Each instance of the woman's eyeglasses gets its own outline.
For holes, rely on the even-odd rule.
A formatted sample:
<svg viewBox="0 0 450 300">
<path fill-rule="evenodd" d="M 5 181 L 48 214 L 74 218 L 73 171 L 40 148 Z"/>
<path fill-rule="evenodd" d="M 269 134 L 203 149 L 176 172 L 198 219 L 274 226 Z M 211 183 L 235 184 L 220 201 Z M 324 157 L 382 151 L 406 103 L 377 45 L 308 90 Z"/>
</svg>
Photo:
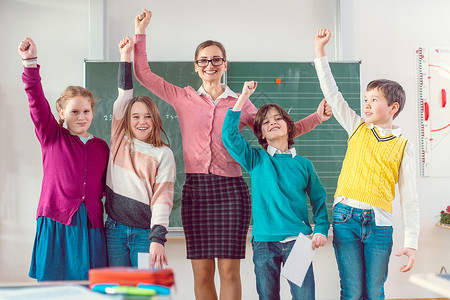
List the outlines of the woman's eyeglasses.
<svg viewBox="0 0 450 300">
<path fill-rule="evenodd" d="M 209 60 L 207 59 L 200 59 L 195 61 L 196 65 L 200 67 L 207 67 L 210 62 L 213 66 L 218 66 L 222 65 L 225 61 L 225 59 L 223 58 L 214 58 Z"/>
</svg>

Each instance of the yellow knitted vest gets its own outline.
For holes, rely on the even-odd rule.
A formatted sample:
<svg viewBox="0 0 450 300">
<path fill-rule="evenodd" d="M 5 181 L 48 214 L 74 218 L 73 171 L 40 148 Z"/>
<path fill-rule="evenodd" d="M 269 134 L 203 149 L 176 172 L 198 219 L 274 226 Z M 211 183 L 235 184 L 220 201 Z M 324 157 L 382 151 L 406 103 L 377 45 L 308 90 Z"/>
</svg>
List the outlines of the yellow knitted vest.
<svg viewBox="0 0 450 300">
<path fill-rule="evenodd" d="M 362 122 L 351 135 L 348 140 L 348 147 L 339 178 L 335 197 L 339 196 L 343 196 L 363 202 L 392 213 L 392 206 L 391 202 L 395 197 L 395 185 L 398 181 L 398 174 L 401 162 L 403 158 L 408 140 L 402 136 L 396 137 L 392 134 L 385 136 L 380 136 L 376 128 L 368 129 L 368 123 Z"/>
</svg>

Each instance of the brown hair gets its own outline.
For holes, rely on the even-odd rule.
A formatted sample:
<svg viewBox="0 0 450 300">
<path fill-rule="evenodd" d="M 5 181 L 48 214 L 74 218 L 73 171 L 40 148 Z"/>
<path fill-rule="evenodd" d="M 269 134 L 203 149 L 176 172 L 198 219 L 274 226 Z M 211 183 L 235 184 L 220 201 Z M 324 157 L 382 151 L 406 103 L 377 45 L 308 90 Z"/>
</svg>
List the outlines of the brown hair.
<svg viewBox="0 0 450 300">
<path fill-rule="evenodd" d="M 377 79 L 379 80 L 374 80 L 370 82 L 367 86 L 366 91 L 369 91 L 375 89 L 379 89 L 384 95 L 388 102 L 388 106 L 393 105 L 396 101 L 399 105 L 399 109 L 395 114 L 393 118 L 395 119 L 404 107 L 406 98 L 404 90 L 400 84 L 394 81 L 389 80 L 385 79 Z"/>
<path fill-rule="evenodd" d="M 156 147 L 161 147 L 164 145 L 170 147 L 170 143 L 168 138 L 162 126 L 162 122 L 160 114 L 158 109 L 156 105 L 149 97 L 145 96 L 138 96 L 131 99 L 126 109 L 124 119 L 124 127 L 125 133 L 129 138 L 134 138 L 131 128 L 131 108 L 136 102 L 140 102 L 146 105 L 147 108 L 153 123 L 150 134 L 148 138 L 145 142 L 151 144 Z M 161 136 L 161 132 L 165 135 L 167 142 L 163 142 Z"/>
<path fill-rule="evenodd" d="M 290 115 L 281 107 L 277 104 L 272 103 L 266 104 L 261 107 L 258 111 L 255 117 L 253 129 L 258 139 L 259 144 L 266 150 L 268 145 L 267 140 L 263 138 L 262 129 L 262 125 L 270 108 L 275 108 L 279 113 L 283 119 L 287 123 L 288 139 L 288 148 L 291 148 L 294 143 L 295 133 L 296 135 L 296 130 L 295 125 Z"/>
<path fill-rule="evenodd" d="M 211 46 L 215 46 L 219 47 L 223 55 L 223 57 L 226 61 L 226 52 L 224 46 L 219 42 L 211 40 L 207 40 L 199 44 L 196 49 L 194 57 L 194 60 L 197 60 L 198 56 L 200 51 L 207 47 Z"/>
<path fill-rule="evenodd" d="M 56 102 L 56 108 L 59 114 L 61 109 L 64 110 L 66 106 L 68 100 L 69 100 L 77 96 L 88 98 L 91 104 L 92 111 L 94 109 L 96 100 L 95 99 L 91 91 L 79 86 L 68 86 L 61 94 L 59 99 Z M 64 120 L 59 117 L 58 121 L 60 126 L 63 126 L 64 122 Z"/>
</svg>

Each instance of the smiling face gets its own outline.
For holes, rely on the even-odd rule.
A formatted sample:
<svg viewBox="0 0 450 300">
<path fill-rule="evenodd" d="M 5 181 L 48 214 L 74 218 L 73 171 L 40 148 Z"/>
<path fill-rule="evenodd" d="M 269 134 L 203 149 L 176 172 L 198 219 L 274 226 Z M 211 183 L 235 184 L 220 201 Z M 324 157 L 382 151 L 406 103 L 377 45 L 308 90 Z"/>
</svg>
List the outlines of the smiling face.
<svg viewBox="0 0 450 300">
<path fill-rule="evenodd" d="M 206 67 L 200 67 L 195 63 L 195 72 L 197 72 L 202 81 L 213 82 L 220 82 L 221 79 L 224 72 L 227 68 L 227 62 L 225 61 L 222 65 L 218 66 L 214 66 L 210 61 Z M 213 45 L 204 48 L 198 52 L 196 59 L 197 60 L 203 59 L 210 60 L 214 58 L 224 58 L 224 55 L 222 51 L 218 46 Z"/>
<path fill-rule="evenodd" d="M 262 137 L 266 139 L 270 146 L 276 139 L 281 141 L 285 140 L 287 145 L 288 137 L 288 127 L 286 122 L 280 113 L 275 107 L 271 107 L 267 112 L 266 116 L 263 120 L 261 128 Z"/>
<path fill-rule="evenodd" d="M 153 123 L 150 112 L 145 104 L 141 102 L 135 102 L 131 108 L 131 114 L 130 123 L 131 131 L 134 137 L 141 141 L 146 142 L 150 136 L 152 131 Z"/>
<path fill-rule="evenodd" d="M 399 104 L 396 102 L 389 106 L 388 100 L 387 100 L 382 91 L 378 88 L 374 88 L 366 92 L 365 96 L 364 115 L 366 122 L 368 122 L 386 129 L 392 128 L 392 122 L 395 115 L 399 108 Z"/>
<path fill-rule="evenodd" d="M 88 137 L 89 135 L 87 132 L 91 124 L 93 117 L 93 110 L 91 106 L 90 98 L 81 96 L 76 96 L 72 98 L 67 100 L 65 107 L 60 109 L 60 118 L 66 122 L 68 131 L 72 134 L 84 137 Z"/>
</svg>

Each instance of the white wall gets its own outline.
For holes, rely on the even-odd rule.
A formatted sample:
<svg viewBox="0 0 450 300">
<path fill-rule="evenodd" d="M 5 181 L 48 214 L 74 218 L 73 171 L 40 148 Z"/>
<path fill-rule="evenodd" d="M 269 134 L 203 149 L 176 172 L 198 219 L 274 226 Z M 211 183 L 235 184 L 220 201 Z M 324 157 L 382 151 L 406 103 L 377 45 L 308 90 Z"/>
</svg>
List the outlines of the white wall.
<svg viewBox="0 0 450 300">
<path fill-rule="evenodd" d="M 21 64 L 16 48 L 23 36 L 31 36 L 37 43 L 45 92 L 52 106 L 61 91 L 68 85 L 83 85 L 83 59 L 89 58 L 89 0 L 8 0 L 0 2 L 0 27 L 2 67 L 0 88 L 0 281 L 26 281 L 35 229 L 35 216 L 42 174 L 40 147 L 35 136 L 21 79 Z M 323 27 L 335 28 L 335 2 L 330 0 L 241 1 L 237 0 L 221 1 L 196 0 L 192 1 L 157 1 L 151 2 L 142 0 L 130 1 L 110 0 L 105 2 L 105 59 L 118 60 L 117 43 L 119 39 L 134 32 L 133 18 L 144 6 L 153 11 L 148 47 L 150 60 L 191 60 L 197 44 L 206 39 L 215 39 L 224 43 L 230 61 L 310 61 L 314 58 L 313 40 L 316 29 Z M 347 21 L 354 24 L 354 59 L 362 59 L 362 86 L 372 79 L 382 77 L 399 81 L 406 89 L 408 102 L 405 109 L 395 122 L 403 128 L 405 136 L 417 145 L 417 113 L 414 51 L 417 46 L 450 46 L 450 40 L 446 32 L 450 25 L 447 13 L 450 9 L 450 2 L 442 0 L 424 2 L 417 0 L 370 0 L 346 1 L 346 5 L 353 3 L 353 19 Z M 440 211 L 449 204 L 450 178 L 418 178 L 421 215 L 421 236 L 416 264 L 412 272 L 437 272 L 443 265 L 450 269 L 450 231 L 434 226 Z M 317 299 L 337 299 L 339 291 L 337 268 L 331 243 L 319 251 L 314 260 Z M 185 259 L 184 239 L 172 238 L 167 243 L 169 263 L 174 268 L 178 292 L 175 299 L 193 299 L 192 276 L 190 262 Z M 397 271 L 406 259 L 392 257 L 386 289 L 387 298 L 406 298 L 433 297 L 437 295 L 408 283 L 409 274 L 402 274 Z M 243 299 L 257 299 L 256 295 L 250 244 L 247 244 L 247 257 L 242 263 Z M 401 249 L 403 239 L 397 198 L 395 208 L 394 252 Z M 283 282 L 282 299 L 289 298 L 288 286 Z M 330 60 L 335 60 L 335 50 L 332 44 L 328 49 Z M 218 7 L 219 13 L 213 13 L 213 7 Z"/>
</svg>

